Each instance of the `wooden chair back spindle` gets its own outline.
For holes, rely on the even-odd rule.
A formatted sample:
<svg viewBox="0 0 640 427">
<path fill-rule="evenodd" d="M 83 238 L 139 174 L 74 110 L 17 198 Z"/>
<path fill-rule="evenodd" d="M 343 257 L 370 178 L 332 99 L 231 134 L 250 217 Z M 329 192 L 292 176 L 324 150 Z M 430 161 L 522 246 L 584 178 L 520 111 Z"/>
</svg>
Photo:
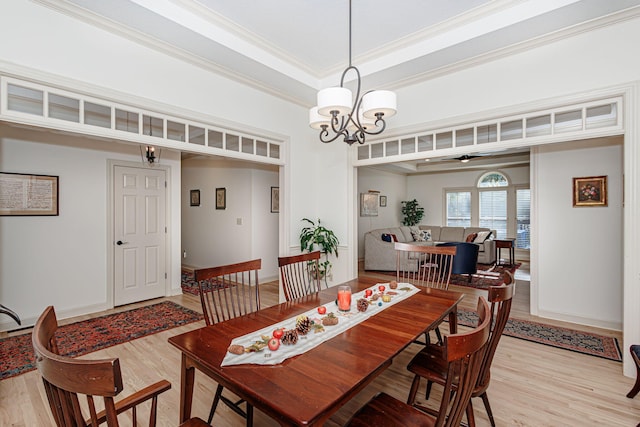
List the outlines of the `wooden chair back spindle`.
<svg viewBox="0 0 640 427">
<path fill-rule="evenodd" d="M 198 284 L 201 303 L 206 324 L 210 325 L 254 312 L 260 309 L 260 301 L 258 277 L 258 271 L 261 267 L 261 259 L 248 261 L 234 264 L 202 269 L 195 269 L 194 278 Z"/>
<path fill-rule="evenodd" d="M 320 251 L 313 252 L 290 256 L 279 257 L 278 262 L 285 299 L 287 302 L 321 290 L 321 281 L 318 273 L 319 269 Z"/>
<path fill-rule="evenodd" d="M 449 284 L 452 272 L 453 260 L 457 250 L 456 246 L 427 246 L 396 242 L 395 244 L 396 256 L 396 281 L 409 283 L 419 286 L 423 286 L 441 289 L 448 289 Z"/>
</svg>

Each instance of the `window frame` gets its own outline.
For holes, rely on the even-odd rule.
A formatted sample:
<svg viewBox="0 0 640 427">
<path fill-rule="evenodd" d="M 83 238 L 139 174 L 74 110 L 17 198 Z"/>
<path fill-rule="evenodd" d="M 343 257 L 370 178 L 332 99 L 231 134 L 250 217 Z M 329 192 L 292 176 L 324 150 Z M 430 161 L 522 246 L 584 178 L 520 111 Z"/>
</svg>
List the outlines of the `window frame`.
<svg viewBox="0 0 640 427">
<path fill-rule="evenodd" d="M 508 174 L 498 170 L 488 170 L 481 173 L 475 182 L 475 186 L 467 187 L 447 187 L 443 188 L 443 224 L 448 224 L 448 208 L 447 201 L 449 193 L 461 193 L 466 192 L 470 193 L 471 213 L 471 227 L 479 227 L 480 221 L 480 193 L 487 191 L 506 191 L 507 214 L 506 229 L 506 237 L 510 237 L 517 236 L 517 191 L 525 189 L 531 191 L 530 185 L 524 184 L 514 184 Z M 497 173 L 505 177 L 508 186 L 484 187 L 480 187 L 479 184 L 486 176 L 493 173 Z M 518 250 L 529 251 L 529 249 L 523 248 L 518 248 Z"/>
</svg>

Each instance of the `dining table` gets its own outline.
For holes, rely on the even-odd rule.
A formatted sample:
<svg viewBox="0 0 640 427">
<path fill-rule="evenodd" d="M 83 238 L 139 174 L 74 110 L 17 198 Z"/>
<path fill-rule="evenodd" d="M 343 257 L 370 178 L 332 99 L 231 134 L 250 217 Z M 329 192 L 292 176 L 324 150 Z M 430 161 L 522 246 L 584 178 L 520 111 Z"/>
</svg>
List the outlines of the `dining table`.
<svg viewBox="0 0 640 427">
<path fill-rule="evenodd" d="M 190 419 L 196 369 L 201 372 L 284 426 L 306 426 L 321 425 L 334 413 L 392 364 L 393 358 L 427 332 L 433 329 L 448 317 L 450 332 L 455 334 L 457 306 L 464 296 L 461 292 L 423 287 L 419 287 L 419 292 L 383 310 L 315 347 L 275 365 L 246 364 L 229 366 L 221 366 L 232 339 L 275 324 L 336 300 L 338 285 L 300 298 L 259 310 L 253 313 L 170 337 L 168 342 L 181 351 L 180 422 Z M 341 284 L 349 285 L 354 293 L 385 282 L 379 279 L 360 277 Z"/>
</svg>

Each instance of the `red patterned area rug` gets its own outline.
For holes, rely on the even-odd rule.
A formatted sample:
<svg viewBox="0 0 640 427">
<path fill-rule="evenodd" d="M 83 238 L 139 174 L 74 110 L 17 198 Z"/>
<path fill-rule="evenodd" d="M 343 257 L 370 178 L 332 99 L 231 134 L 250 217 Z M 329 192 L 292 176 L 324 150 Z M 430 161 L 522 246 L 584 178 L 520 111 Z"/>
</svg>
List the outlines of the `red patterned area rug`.
<svg viewBox="0 0 640 427">
<path fill-rule="evenodd" d="M 472 275 L 470 282 L 468 275 L 451 274 L 450 284 L 481 289 L 487 289 L 491 286 L 496 286 L 502 284 L 501 274 L 503 271 L 508 270 L 513 274 L 521 265 L 521 263 L 517 263 L 512 265 L 493 265 L 477 264 L 477 274 Z M 374 271 L 377 273 L 396 277 L 396 272 L 394 271 Z"/>
<path fill-rule="evenodd" d="M 576 352 L 621 362 L 622 358 L 618 341 L 616 338 L 560 327 L 524 320 L 510 318 L 505 326 L 504 335 L 551 346 Z M 477 316 L 475 312 L 462 309 L 458 313 L 458 325 L 475 327 L 477 323 Z"/>
<path fill-rule="evenodd" d="M 181 284 L 182 292 L 185 293 L 195 295 L 199 295 L 199 288 L 197 282 L 195 282 L 194 277 L 193 270 L 182 269 L 181 274 Z"/>
<path fill-rule="evenodd" d="M 56 332 L 60 352 L 67 356 L 75 357 L 156 333 L 203 319 L 202 314 L 169 301 L 159 303 L 61 326 Z M 31 339 L 31 332 L 21 335 L 0 339 L 0 380 L 16 376 L 35 369 L 34 356 Z"/>
</svg>

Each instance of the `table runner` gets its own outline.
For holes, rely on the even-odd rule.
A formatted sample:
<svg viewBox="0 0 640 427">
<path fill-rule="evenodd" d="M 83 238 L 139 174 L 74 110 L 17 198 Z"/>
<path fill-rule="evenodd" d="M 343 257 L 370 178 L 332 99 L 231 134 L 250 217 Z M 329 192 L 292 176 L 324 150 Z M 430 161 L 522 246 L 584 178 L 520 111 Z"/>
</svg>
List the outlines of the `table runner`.
<svg viewBox="0 0 640 427">
<path fill-rule="evenodd" d="M 315 332 L 313 327 L 306 335 L 299 335 L 297 344 L 291 345 L 281 344 L 277 350 L 273 351 L 266 347 L 259 351 L 240 354 L 227 353 L 220 366 L 247 364 L 273 365 L 281 363 L 287 359 L 305 352 L 338 335 L 372 316 L 393 305 L 420 292 L 418 288 L 408 283 L 398 283 L 397 289 L 389 289 L 389 283 L 381 283 L 369 288 L 374 294 L 380 294 L 378 287 L 384 284 L 385 288 L 384 294 L 391 296 L 391 301 L 383 302 L 381 297 L 374 301 L 370 297 L 365 299 L 371 301 L 366 311 L 362 312 L 357 310 L 357 301 L 365 296 L 365 290 L 352 294 L 351 309 L 347 314 L 340 312 L 335 301 L 325 304 L 326 314 L 320 315 L 316 308 L 272 325 L 234 339 L 231 341 L 230 345 L 241 345 L 246 348 L 258 341 L 263 342 L 263 336 L 271 337 L 274 330 L 279 328 L 296 329 L 296 318 L 302 314 L 312 320 L 320 322 L 321 318 L 332 312 L 339 318 L 338 325 L 324 326 L 324 332 Z"/>
</svg>

